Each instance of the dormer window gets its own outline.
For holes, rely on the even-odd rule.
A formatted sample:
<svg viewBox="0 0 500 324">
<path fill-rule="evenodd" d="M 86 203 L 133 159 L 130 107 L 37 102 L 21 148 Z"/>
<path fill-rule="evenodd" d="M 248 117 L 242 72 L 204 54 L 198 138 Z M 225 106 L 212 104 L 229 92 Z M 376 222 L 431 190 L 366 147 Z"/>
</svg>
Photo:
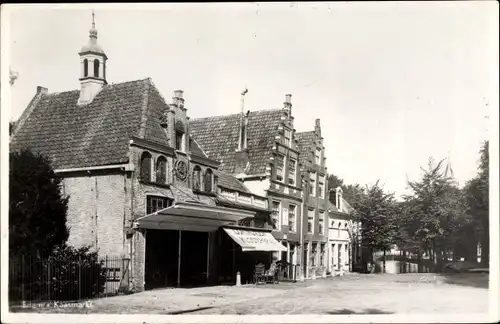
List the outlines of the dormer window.
<svg viewBox="0 0 500 324">
<path fill-rule="evenodd" d="M 212 184 L 213 177 L 213 173 L 211 169 L 207 169 L 205 173 L 204 180 L 204 191 L 207 192 L 212 192 L 213 188 L 212 189 L 213 182 Z"/>
<path fill-rule="evenodd" d="M 195 166 L 193 170 L 193 190 L 199 191 L 200 189 L 201 191 L 201 169 L 199 166 Z"/>
<path fill-rule="evenodd" d="M 141 157 L 140 172 L 140 177 L 142 181 L 150 182 L 151 180 L 151 161 L 152 157 L 151 156 L 148 152 L 144 152 Z"/>
<path fill-rule="evenodd" d="M 156 182 L 160 184 L 166 184 L 166 166 L 167 162 L 165 157 L 161 156 L 160 156 L 157 161 L 156 172 Z"/>
<path fill-rule="evenodd" d="M 94 77 L 99 77 L 99 66 L 100 64 L 99 60 L 95 59 L 97 60 L 94 60 Z"/>
</svg>

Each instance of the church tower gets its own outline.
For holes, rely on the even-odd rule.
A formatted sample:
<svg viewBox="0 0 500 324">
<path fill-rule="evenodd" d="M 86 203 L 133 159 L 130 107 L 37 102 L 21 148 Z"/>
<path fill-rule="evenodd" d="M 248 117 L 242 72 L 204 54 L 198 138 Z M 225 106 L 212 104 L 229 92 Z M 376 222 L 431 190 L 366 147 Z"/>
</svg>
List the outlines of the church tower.
<svg viewBox="0 0 500 324">
<path fill-rule="evenodd" d="M 97 30 L 95 26 L 95 15 L 93 11 L 92 16 L 92 27 L 89 32 L 89 43 L 82 47 L 79 53 L 80 57 L 81 71 L 80 81 L 81 85 L 80 96 L 78 102 L 81 105 L 90 103 L 98 93 L 99 93 L 103 86 L 107 84 L 106 77 L 106 65 L 107 57 L 103 50 L 97 42 Z"/>
</svg>

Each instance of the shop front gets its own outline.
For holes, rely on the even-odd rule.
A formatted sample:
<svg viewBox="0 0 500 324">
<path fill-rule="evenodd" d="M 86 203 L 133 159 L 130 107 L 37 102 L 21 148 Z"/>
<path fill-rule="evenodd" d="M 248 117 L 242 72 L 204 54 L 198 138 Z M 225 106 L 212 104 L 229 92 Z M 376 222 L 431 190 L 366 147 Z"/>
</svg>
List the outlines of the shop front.
<svg viewBox="0 0 500 324">
<path fill-rule="evenodd" d="M 273 261 L 273 252 L 286 252 L 287 248 L 278 242 L 271 233 L 272 229 L 249 228 L 230 226 L 225 226 L 219 230 L 221 259 L 220 260 L 221 267 L 220 268 L 219 283 L 236 283 L 236 273 L 240 273 L 242 284 L 253 282 L 254 269 L 256 264 L 260 263 L 264 264 L 267 270 Z"/>
<path fill-rule="evenodd" d="M 162 287 L 184 287 L 199 286 L 218 283 L 218 274 L 224 264 L 220 263 L 222 256 L 220 230 L 222 226 L 234 224 L 243 219 L 254 217 L 254 212 L 238 209 L 187 202 L 179 202 L 169 207 L 137 219 L 135 223 L 136 228 L 145 229 L 145 247 L 144 270 L 145 288 L 150 289 Z"/>
</svg>

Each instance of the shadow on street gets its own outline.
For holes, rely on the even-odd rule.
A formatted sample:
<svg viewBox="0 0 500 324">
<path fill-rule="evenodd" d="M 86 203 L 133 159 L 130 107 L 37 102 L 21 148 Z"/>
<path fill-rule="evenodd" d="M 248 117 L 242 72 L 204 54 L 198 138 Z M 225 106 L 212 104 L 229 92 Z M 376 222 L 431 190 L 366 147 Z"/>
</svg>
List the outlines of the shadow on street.
<svg viewBox="0 0 500 324">
<path fill-rule="evenodd" d="M 361 311 L 355 311 L 347 309 L 343 309 L 332 311 L 327 312 L 327 314 L 332 314 L 330 315 L 337 314 L 394 314 L 394 312 L 390 312 L 382 310 L 370 308 L 368 308 Z"/>
<path fill-rule="evenodd" d="M 489 285 L 489 274 L 479 273 L 469 273 L 465 274 L 459 273 L 444 273 L 439 275 L 444 278 L 445 283 L 471 287 L 488 289 Z"/>
</svg>

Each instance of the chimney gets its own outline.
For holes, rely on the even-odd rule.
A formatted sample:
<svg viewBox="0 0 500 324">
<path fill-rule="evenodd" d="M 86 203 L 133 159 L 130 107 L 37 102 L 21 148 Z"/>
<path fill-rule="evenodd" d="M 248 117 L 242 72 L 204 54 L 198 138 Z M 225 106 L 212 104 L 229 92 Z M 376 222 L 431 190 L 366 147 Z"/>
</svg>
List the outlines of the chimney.
<svg viewBox="0 0 500 324">
<path fill-rule="evenodd" d="M 37 94 L 40 94 L 44 95 L 48 93 L 48 89 L 44 87 L 40 86 L 37 86 Z"/>
<path fill-rule="evenodd" d="M 174 105 L 178 108 L 184 108 L 184 104 L 183 91 L 181 90 L 175 90 L 174 92 L 173 101 L 173 105 Z"/>
<path fill-rule="evenodd" d="M 320 138 L 321 136 L 321 132 L 320 119 L 316 119 L 315 122 L 315 132 Z"/>
<path fill-rule="evenodd" d="M 246 93 L 248 93 L 248 89 L 246 87 L 245 90 L 241 92 L 240 119 L 239 136 L 238 147 L 238 151 L 246 150 L 247 146 L 247 132 L 248 118 L 249 110 L 245 116 L 244 113 L 244 102 Z"/>
<path fill-rule="evenodd" d="M 291 115 L 291 107 L 292 109 L 291 96 L 292 96 L 291 94 L 287 94 L 285 95 L 284 108 L 287 112 L 288 110 L 289 115 Z"/>
</svg>

